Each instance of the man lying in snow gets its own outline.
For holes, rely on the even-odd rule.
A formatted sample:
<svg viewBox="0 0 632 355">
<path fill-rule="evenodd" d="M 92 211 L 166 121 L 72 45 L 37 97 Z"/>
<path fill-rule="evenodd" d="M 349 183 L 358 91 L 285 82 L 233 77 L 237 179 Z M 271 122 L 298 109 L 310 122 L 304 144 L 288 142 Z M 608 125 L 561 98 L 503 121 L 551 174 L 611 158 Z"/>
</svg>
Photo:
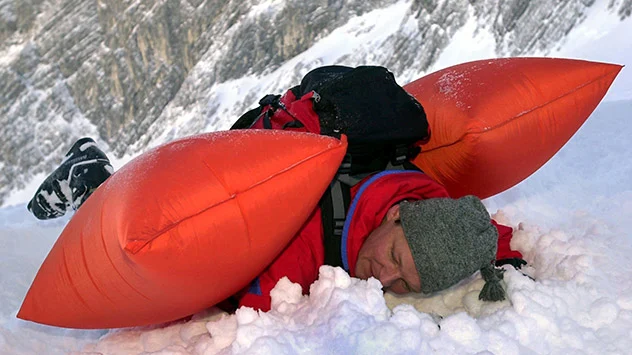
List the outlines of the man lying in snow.
<svg viewBox="0 0 632 355">
<path fill-rule="evenodd" d="M 352 189 L 353 201 L 346 221 L 342 242 L 342 266 L 352 276 L 364 279 L 374 277 L 381 281 L 385 289 L 398 293 L 417 292 L 430 293 L 446 289 L 480 269 L 488 284 L 481 293 L 481 298 L 488 300 L 501 300 L 504 294 L 497 284 L 502 275 L 491 264 L 495 259 L 497 264 L 520 262 L 521 254 L 510 249 L 512 229 L 490 220 L 488 213 L 478 198 L 471 196 L 455 199 L 450 198 L 443 187 L 421 172 L 415 171 L 385 171 L 368 177 Z M 112 172 L 108 159 L 89 138 L 83 138 L 73 145 L 61 166 L 46 179 L 27 206 L 37 218 L 46 219 L 62 216 L 70 206 L 77 210 L 86 199 Z M 319 267 L 324 264 L 326 250 L 323 243 L 323 228 L 318 207 L 291 242 L 269 267 L 244 290 L 222 304 L 223 308 L 246 306 L 268 311 L 270 304 L 270 292 L 280 278 L 285 276 L 302 286 L 304 293 L 308 293 L 310 284 L 317 280 Z M 58 199 L 61 203 L 50 203 Z"/>
<path fill-rule="evenodd" d="M 341 250 L 342 260 L 342 266 L 351 276 L 365 279 L 376 277 L 386 289 L 398 293 L 419 292 L 427 294 L 445 289 L 470 276 L 480 268 L 487 283 L 480 296 L 484 300 L 504 300 L 504 294 L 498 282 L 503 275 L 491 264 L 497 259 L 499 264 L 516 262 L 522 255 L 509 247 L 513 229 L 491 221 L 488 213 L 478 198 L 471 196 L 455 199 L 450 198 L 443 187 L 421 172 L 405 171 L 388 171 L 370 176 L 352 190 L 353 201 L 343 231 Z M 245 290 L 234 297 L 236 304 L 268 310 L 270 306 L 270 292 L 280 278 L 286 276 L 292 281 L 301 285 L 305 294 L 309 292 L 309 286 L 318 278 L 318 269 L 322 265 L 327 251 L 323 245 L 323 227 L 321 222 L 320 209 L 316 209 L 294 239 L 269 267 Z"/>
<path fill-rule="evenodd" d="M 347 189 L 349 202 L 338 238 L 331 237 L 322 204 L 316 208 L 293 239 L 275 260 L 247 287 L 221 304 L 224 309 L 247 306 L 267 311 L 270 307 L 270 291 L 283 276 L 302 286 L 304 293 L 308 293 L 310 285 L 317 279 L 319 267 L 324 264 L 343 267 L 352 276 L 364 279 L 375 276 L 386 289 L 398 293 L 416 292 L 431 293 L 445 289 L 480 270 L 486 282 L 479 298 L 490 301 L 504 300 L 504 292 L 499 283 L 503 271 L 494 267 L 508 262 L 517 267 L 524 263 L 519 252 L 511 250 L 512 229 L 492 221 L 480 200 L 472 195 L 453 200 L 441 185 L 419 170 L 385 170 L 387 161 L 393 162 L 390 156 L 380 156 L 392 146 L 404 145 L 403 156 L 408 161 L 417 153 L 405 145 L 427 137 L 427 124 L 422 106 L 396 85 L 390 72 L 378 67 L 362 67 L 355 70 L 344 67 L 325 67 L 316 70 L 306 76 L 300 86 L 290 89 L 283 97 L 267 95 L 262 101 L 261 107 L 243 115 L 233 128 L 255 128 L 288 129 L 334 135 L 338 133 L 348 134 L 350 152 L 355 152 L 354 161 L 364 163 L 368 168 L 356 164 L 349 171 L 372 172 Z M 67 154 L 64 162 L 44 182 L 28 205 L 29 210 L 38 218 L 45 219 L 61 216 L 71 207 L 76 210 L 99 185 L 113 173 L 109 160 L 89 137 L 76 142 Z M 370 120 L 359 121 L 357 117 L 370 117 Z M 362 147 L 364 155 L 358 155 L 358 146 Z M 354 138 L 363 144 L 354 146 Z M 375 139 L 367 146 L 367 138 Z M 391 153 L 402 153 L 399 148 Z"/>
</svg>

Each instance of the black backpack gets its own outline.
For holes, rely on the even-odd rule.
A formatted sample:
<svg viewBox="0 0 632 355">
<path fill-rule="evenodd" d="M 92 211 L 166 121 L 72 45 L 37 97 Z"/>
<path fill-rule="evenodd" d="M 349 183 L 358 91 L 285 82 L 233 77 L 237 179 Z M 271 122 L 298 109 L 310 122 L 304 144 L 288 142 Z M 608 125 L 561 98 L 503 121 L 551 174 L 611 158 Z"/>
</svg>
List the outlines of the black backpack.
<svg viewBox="0 0 632 355">
<path fill-rule="evenodd" d="M 267 95 L 260 100 L 260 106 L 243 114 L 230 129 L 278 129 L 317 133 L 339 138 L 343 133 L 348 139 L 347 153 L 335 179 L 320 201 L 325 237 L 325 265 L 342 266 L 340 247 L 343 227 L 350 202 L 350 188 L 363 178 L 373 173 L 391 169 L 419 169 L 410 162 L 421 150 L 420 145 L 429 140 L 430 132 L 425 113 L 421 104 L 396 83 L 394 75 L 385 68 L 377 66 L 362 66 L 355 68 L 340 66 L 324 66 L 311 71 L 302 79 L 301 84 L 290 89 L 283 95 Z"/>
</svg>

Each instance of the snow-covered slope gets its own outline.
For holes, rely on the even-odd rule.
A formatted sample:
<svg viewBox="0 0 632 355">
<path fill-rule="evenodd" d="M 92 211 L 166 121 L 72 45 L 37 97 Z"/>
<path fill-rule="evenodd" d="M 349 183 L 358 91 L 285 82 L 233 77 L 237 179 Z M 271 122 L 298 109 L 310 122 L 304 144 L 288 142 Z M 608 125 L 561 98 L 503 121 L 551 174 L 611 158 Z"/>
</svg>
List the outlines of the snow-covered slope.
<svg viewBox="0 0 632 355">
<path fill-rule="evenodd" d="M 417 354 L 421 353 L 468 354 L 484 352 L 498 354 L 626 354 L 632 346 L 632 260 L 632 162 L 628 140 L 632 127 L 625 119 L 632 108 L 632 100 L 603 103 L 579 132 L 559 154 L 533 176 L 512 189 L 485 202 L 497 220 L 515 226 L 514 247 L 522 251 L 530 266 L 526 269 L 535 281 L 510 268 L 505 274 L 509 302 L 483 304 L 476 298 L 484 282 L 477 274 L 450 289 L 430 297 L 382 295 L 379 281 L 351 279 L 342 269 L 322 268 L 320 278 L 312 287 L 310 296 L 301 296 L 301 287 L 280 281 L 273 295 L 273 310 L 265 314 L 242 308 L 232 317 L 213 310 L 195 315 L 192 319 L 159 326 L 110 331 L 100 330 L 90 331 L 68 330 L 29 323 L 15 318 L 23 297 L 41 262 L 68 219 L 40 222 L 31 217 L 22 205 L 0 208 L 0 354 L 63 354 L 80 350 L 88 354 L 226 354 L 237 353 L 260 354 L 298 353 L 317 354 Z"/>
</svg>

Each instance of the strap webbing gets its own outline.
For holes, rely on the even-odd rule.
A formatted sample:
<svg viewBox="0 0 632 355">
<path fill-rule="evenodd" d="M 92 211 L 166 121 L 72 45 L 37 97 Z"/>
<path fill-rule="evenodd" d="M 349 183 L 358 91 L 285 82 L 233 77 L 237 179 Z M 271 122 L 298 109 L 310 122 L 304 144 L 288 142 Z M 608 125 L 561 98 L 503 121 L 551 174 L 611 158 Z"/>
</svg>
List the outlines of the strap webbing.
<svg viewBox="0 0 632 355">
<path fill-rule="evenodd" d="M 342 182 L 338 179 L 334 179 L 322 198 L 320 203 L 323 229 L 324 229 L 324 235 L 325 265 L 336 266 L 343 266 L 341 249 L 342 239 L 342 233 L 346 216 L 350 203 L 350 186 Z"/>
<path fill-rule="evenodd" d="M 330 186 L 330 193 L 332 198 L 333 214 L 333 234 L 337 237 L 341 237 L 347 212 L 350 204 L 350 186 L 338 179 L 335 179 Z"/>
</svg>

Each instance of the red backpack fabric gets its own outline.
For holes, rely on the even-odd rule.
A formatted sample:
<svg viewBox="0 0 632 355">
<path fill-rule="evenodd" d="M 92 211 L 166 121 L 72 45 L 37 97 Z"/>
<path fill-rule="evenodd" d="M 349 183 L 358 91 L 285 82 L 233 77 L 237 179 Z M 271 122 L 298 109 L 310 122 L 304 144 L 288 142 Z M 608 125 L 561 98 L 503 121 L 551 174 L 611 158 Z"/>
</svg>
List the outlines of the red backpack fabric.
<svg viewBox="0 0 632 355">
<path fill-rule="evenodd" d="M 283 96 L 269 95 L 263 98 L 260 102 L 263 106 L 264 113 L 248 128 L 255 129 L 264 129 L 287 130 L 320 134 L 320 126 L 319 117 L 313 109 L 312 101 L 319 100 L 318 94 L 312 91 L 299 98 L 298 99 L 292 90 L 288 90 Z"/>
</svg>

